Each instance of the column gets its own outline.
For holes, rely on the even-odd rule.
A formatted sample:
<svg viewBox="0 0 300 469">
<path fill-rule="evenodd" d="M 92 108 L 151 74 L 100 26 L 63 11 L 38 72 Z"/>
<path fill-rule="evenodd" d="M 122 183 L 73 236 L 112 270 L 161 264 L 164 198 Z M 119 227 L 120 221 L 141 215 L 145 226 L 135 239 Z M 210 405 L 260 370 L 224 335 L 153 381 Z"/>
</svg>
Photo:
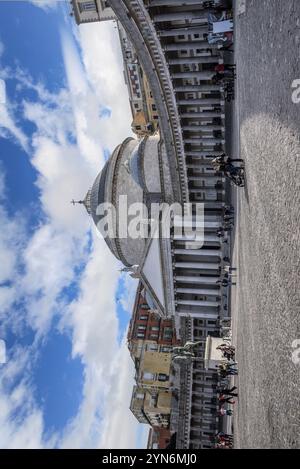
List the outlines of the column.
<svg viewBox="0 0 300 469">
<path fill-rule="evenodd" d="M 196 318 L 201 319 L 218 319 L 218 315 L 217 311 L 216 313 L 197 312 L 188 310 L 186 311 L 176 311 L 176 314 L 180 317 Z"/>
<path fill-rule="evenodd" d="M 199 186 L 199 190 L 201 190 L 207 188 L 215 188 L 213 189 L 217 188 L 215 187 L 218 182 L 222 183 L 222 178 L 206 177 L 205 178 L 197 176 L 190 176 L 192 177 L 188 177 L 189 182 L 201 182 L 202 184 L 203 185 Z M 197 187 L 198 186 L 193 187 L 196 189 Z M 219 227 L 220 225 L 221 221 L 220 223 L 219 221 Z"/>
<path fill-rule="evenodd" d="M 175 262 L 175 267 L 177 268 L 196 269 L 218 270 L 219 268 L 219 263 L 209 263 L 191 262 Z"/>
<path fill-rule="evenodd" d="M 149 0 L 149 5 L 150 7 L 155 6 L 178 6 L 193 5 L 202 6 L 205 0 Z"/>
<path fill-rule="evenodd" d="M 214 131 L 224 130 L 224 127 L 220 125 L 203 125 L 199 124 L 201 125 L 190 125 L 182 126 L 182 130 L 192 132 L 203 132 L 210 133 Z"/>
<path fill-rule="evenodd" d="M 200 138 L 196 138 L 198 137 L 192 138 L 184 138 L 184 143 L 195 144 L 203 146 L 213 146 L 219 143 L 224 144 L 226 140 L 222 139 L 215 138 L 213 139 L 206 138 L 203 136 Z"/>
<path fill-rule="evenodd" d="M 174 42 L 170 44 L 164 44 L 162 48 L 166 51 L 171 51 L 194 50 L 196 49 L 205 51 L 208 49 L 216 49 L 217 51 L 217 47 L 213 45 L 207 44 L 209 43 L 205 40 L 201 40 L 203 41 L 182 41 Z"/>
<path fill-rule="evenodd" d="M 175 21 L 184 19 L 185 21 L 189 20 L 193 20 L 203 24 L 207 24 L 208 22 L 208 16 L 209 10 L 201 12 L 199 11 L 176 12 L 156 14 L 152 16 L 154 23 L 165 22 Z"/>
<path fill-rule="evenodd" d="M 193 249 L 175 249 L 174 251 L 175 255 L 186 255 L 201 256 L 205 256 L 222 257 L 222 253 L 221 250 L 217 250 L 213 249 L 212 250 L 204 249 L 197 249 L 199 250 Z"/>
<path fill-rule="evenodd" d="M 211 80 L 215 73 L 214 71 L 200 72 L 198 71 L 194 72 L 190 71 L 188 72 L 179 72 L 173 73 L 171 74 L 171 78 L 175 79 L 176 78 L 197 78 L 201 80 Z"/>
<path fill-rule="evenodd" d="M 202 119 L 213 118 L 218 117 L 225 118 L 225 114 L 222 114 L 218 111 L 206 111 L 202 112 L 180 112 L 180 117 L 183 118 L 204 118 Z"/>
<path fill-rule="evenodd" d="M 182 27 L 176 27 L 169 29 L 165 29 L 158 31 L 158 35 L 161 37 L 173 37 L 185 35 L 190 34 L 203 34 L 208 33 L 208 25 L 194 25 L 196 26 L 188 25 L 190 26 Z M 206 41 L 202 41 L 206 43 L 206 48 L 211 47 Z"/>
<path fill-rule="evenodd" d="M 174 227 L 176 227 L 183 228 L 181 227 L 190 228 L 194 228 L 195 233 L 197 227 L 201 228 L 201 227 L 213 229 L 218 229 L 220 226 L 220 221 L 209 221 L 205 216 L 203 221 L 203 219 L 198 220 L 194 219 L 190 219 L 186 216 L 183 220 L 181 217 L 174 216 Z M 200 187 L 197 189 L 201 190 L 205 190 L 205 187 Z M 174 231 L 175 235 L 176 231 Z"/>
<path fill-rule="evenodd" d="M 187 85 L 183 86 L 175 85 L 174 88 L 175 91 L 178 92 L 220 92 L 220 86 L 218 85 Z"/>
<path fill-rule="evenodd" d="M 169 65 L 191 64 L 197 63 L 195 64 L 214 63 L 220 63 L 218 62 L 223 60 L 218 56 L 196 56 L 192 57 L 183 57 L 172 59 L 168 59 L 167 61 Z"/>
<path fill-rule="evenodd" d="M 207 308 L 208 307 L 215 307 L 217 308 L 220 304 L 220 302 L 212 301 L 191 300 L 186 300 L 176 299 L 175 302 L 178 305 L 195 306 Z"/>
<path fill-rule="evenodd" d="M 196 159 L 200 159 L 205 161 L 208 165 L 210 163 L 211 159 L 216 158 L 214 157 L 219 156 L 224 153 L 220 151 L 209 150 L 205 150 L 207 151 L 186 151 L 185 154 L 188 157 L 192 157 Z"/>
<path fill-rule="evenodd" d="M 175 278 L 176 282 L 181 283 L 192 283 L 197 284 L 210 285 L 219 286 L 219 284 L 215 283 L 221 278 L 218 276 L 211 277 L 207 276 L 203 276 L 199 277 L 199 276 L 175 275 Z"/>
<path fill-rule="evenodd" d="M 210 99 L 204 98 L 192 98 L 190 99 L 177 99 L 177 103 L 180 105 L 190 105 L 194 106 L 195 105 L 200 106 L 198 105 L 205 107 L 203 106 L 212 105 L 217 105 L 224 104 L 224 101 L 219 98 L 208 98 Z"/>
<path fill-rule="evenodd" d="M 197 244 L 199 241 L 199 239 L 195 239 L 195 235 L 174 234 L 173 240 L 174 239 L 175 240 L 193 242 L 194 240 Z M 219 237 L 215 235 L 211 235 L 205 234 L 204 237 L 204 242 L 216 242 L 220 243 L 221 242 Z M 209 205 L 210 203 L 217 206 L 217 208 L 221 207 L 225 204 L 221 203 L 220 203 L 205 201 L 205 205 Z"/>
</svg>

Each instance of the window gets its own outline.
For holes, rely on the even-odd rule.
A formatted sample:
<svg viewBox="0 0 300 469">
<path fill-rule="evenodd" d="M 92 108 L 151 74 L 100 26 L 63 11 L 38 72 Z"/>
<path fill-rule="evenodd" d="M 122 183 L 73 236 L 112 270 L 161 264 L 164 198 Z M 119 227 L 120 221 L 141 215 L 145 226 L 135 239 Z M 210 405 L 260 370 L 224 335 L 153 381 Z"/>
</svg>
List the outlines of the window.
<svg viewBox="0 0 300 469">
<path fill-rule="evenodd" d="M 148 372 L 144 372 L 143 375 L 143 379 L 149 381 L 153 381 L 155 377 L 156 376 L 152 373 Z"/>
<path fill-rule="evenodd" d="M 173 335 L 173 331 L 171 327 L 165 327 L 163 333 L 163 338 L 166 339 L 172 339 Z"/>
<path fill-rule="evenodd" d="M 159 327 L 157 326 L 152 326 L 151 329 L 151 331 L 159 331 Z"/>
<path fill-rule="evenodd" d="M 200 34 L 194 34 L 194 37 L 195 39 L 200 38 Z"/>
<path fill-rule="evenodd" d="M 158 345 L 156 344 L 147 344 L 147 351 L 157 351 L 158 349 Z"/>
<path fill-rule="evenodd" d="M 157 407 L 158 399 L 158 395 L 154 395 L 156 396 L 151 396 L 150 402 L 150 406 L 153 407 Z"/>
<path fill-rule="evenodd" d="M 137 338 L 144 338 L 145 336 L 145 334 L 143 333 L 139 333 L 141 332 L 137 333 Z"/>
<path fill-rule="evenodd" d="M 95 1 L 86 1 L 84 2 L 80 2 L 79 4 L 79 8 L 80 12 L 89 11 L 96 11 L 96 6 Z"/>
<path fill-rule="evenodd" d="M 139 318 L 139 320 L 147 320 L 148 318 L 148 316 L 146 315 L 140 315 Z"/>
<path fill-rule="evenodd" d="M 168 381 L 169 378 L 168 375 L 161 373 L 159 373 L 158 376 L 158 381 Z"/>
<path fill-rule="evenodd" d="M 179 34 L 178 39 L 181 40 L 185 39 L 185 35 L 180 35 Z"/>
<path fill-rule="evenodd" d="M 155 111 L 156 111 L 156 105 L 154 104 L 152 104 L 152 110 Z"/>
<path fill-rule="evenodd" d="M 142 325 L 139 325 L 138 328 L 139 331 L 143 331 L 146 330 L 146 326 Z"/>
<path fill-rule="evenodd" d="M 139 104 L 137 103 L 134 104 L 135 109 L 138 109 L 139 108 Z"/>
<path fill-rule="evenodd" d="M 162 346 L 161 348 L 161 352 L 166 353 L 171 353 L 172 349 L 171 347 L 167 346 Z"/>
</svg>

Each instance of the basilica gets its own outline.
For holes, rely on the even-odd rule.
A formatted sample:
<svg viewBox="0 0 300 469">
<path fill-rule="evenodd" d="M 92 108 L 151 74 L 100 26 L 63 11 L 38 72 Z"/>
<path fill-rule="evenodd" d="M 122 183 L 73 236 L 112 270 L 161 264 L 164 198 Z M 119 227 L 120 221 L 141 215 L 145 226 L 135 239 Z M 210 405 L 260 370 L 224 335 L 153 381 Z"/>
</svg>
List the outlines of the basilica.
<svg viewBox="0 0 300 469">
<path fill-rule="evenodd" d="M 219 234 L 222 223 L 228 188 L 222 174 L 210 162 L 225 150 L 225 129 L 226 121 L 224 88 L 214 80 L 215 67 L 223 64 L 223 39 L 208 42 L 212 35 L 212 20 L 222 7 L 222 1 L 180 0 L 109 0 L 103 7 L 102 3 L 76 0 L 76 20 L 80 23 L 80 12 L 85 15 L 83 21 L 101 21 L 101 14 L 116 18 L 124 29 L 138 57 L 142 73 L 146 75 L 159 118 L 157 130 L 136 139 L 128 138 L 115 149 L 84 199 L 85 206 L 114 256 L 121 261 L 132 276 L 139 278 L 145 292 L 148 305 L 163 318 L 173 318 L 178 338 L 183 342 L 196 340 L 199 345 L 197 359 L 174 366 L 173 395 L 170 429 L 176 441 L 176 448 L 209 448 L 213 446 L 212 439 L 219 425 L 216 400 L 217 372 L 205 368 L 205 348 L 206 336 L 219 336 L 221 321 L 228 316 L 229 288 L 219 280 L 224 264 L 230 255 L 230 235 L 221 238 Z M 126 196 L 128 208 L 140 203 L 149 208 L 154 203 L 203 204 L 204 230 L 202 240 L 192 233 L 179 232 L 175 229 L 179 222 L 175 216 L 171 219 L 169 236 L 162 236 L 161 231 L 165 221 L 161 216 L 157 226 L 158 236 L 143 236 L 132 238 L 118 221 L 124 216 L 122 202 Z M 114 207 L 113 216 L 104 219 L 103 203 Z M 193 226 L 197 223 L 193 207 L 186 222 Z M 108 229 L 107 223 L 114 227 L 112 231 Z M 220 14 L 226 18 L 226 10 Z M 129 215 L 127 226 L 132 222 Z M 85 11 L 84 4 L 89 4 Z"/>
</svg>

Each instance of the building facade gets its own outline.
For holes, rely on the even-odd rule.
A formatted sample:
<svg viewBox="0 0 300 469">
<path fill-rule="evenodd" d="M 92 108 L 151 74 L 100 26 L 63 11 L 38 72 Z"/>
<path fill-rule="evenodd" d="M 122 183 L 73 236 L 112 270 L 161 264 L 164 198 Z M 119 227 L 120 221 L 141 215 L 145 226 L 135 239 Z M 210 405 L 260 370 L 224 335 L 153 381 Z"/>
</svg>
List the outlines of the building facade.
<svg viewBox="0 0 300 469">
<path fill-rule="evenodd" d="M 166 449 L 170 442 L 171 438 L 171 434 L 170 430 L 165 428 L 159 427 L 152 427 L 149 431 L 147 446 L 148 449 Z"/>
<path fill-rule="evenodd" d="M 138 56 L 125 30 L 120 22 L 117 22 L 123 58 L 125 83 L 127 84 L 130 105 L 133 118 L 132 125 L 132 131 L 139 137 L 143 137 L 147 135 L 152 135 L 158 128 L 158 115 L 156 107 L 149 85 L 147 78 L 140 64 Z"/>
<path fill-rule="evenodd" d="M 171 393 L 165 390 L 158 390 L 151 393 L 146 389 L 137 385 L 133 389 L 132 397 L 130 405 L 130 409 L 137 420 L 141 423 L 150 425 L 152 427 L 167 429 L 170 424 L 171 400 Z"/>
<path fill-rule="evenodd" d="M 108 0 L 71 0 L 72 10 L 72 14 L 73 14 L 77 24 L 88 23 L 116 19 L 115 13 L 110 6 Z"/>
<path fill-rule="evenodd" d="M 199 342 L 196 358 L 188 363 L 175 366 L 174 380 L 176 389 L 172 400 L 171 431 L 176 434 L 176 448 L 209 448 L 213 446 L 213 437 L 218 427 L 216 389 L 218 377 L 214 370 L 205 370 L 204 359 L 205 340 L 208 335 L 218 335 L 220 331 L 220 320 L 228 315 L 228 288 L 220 285 L 221 273 L 229 254 L 230 239 L 223 239 L 217 234 L 222 224 L 227 189 L 224 179 L 211 163 L 213 158 L 223 153 L 225 149 L 225 115 L 224 88 L 215 81 L 216 67 L 223 64 L 222 44 L 208 42 L 211 29 L 211 16 L 226 15 L 221 9 L 222 5 L 227 6 L 231 2 L 191 0 L 109 0 L 109 4 L 122 24 L 138 56 L 142 68 L 147 77 L 152 96 L 156 104 L 159 121 L 159 144 L 151 149 L 152 164 L 143 174 L 143 157 L 131 173 L 142 189 L 145 175 L 153 181 L 152 175 L 159 167 L 160 189 L 160 200 L 172 200 L 182 204 L 187 202 L 204 203 L 204 239 L 200 241 L 195 237 L 176 233 L 176 219 L 171 227 L 169 239 L 147 240 L 142 247 L 137 241 L 125 260 L 125 265 L 129 265 L 140 278 L 156 309 L 163 319 L 172 317 L 182 342 L 194 340 Z M 159 352 L 142 349 L 146 377 L 155 376 L 155 382 L 151 390 L 164 388 L 162 383 L 171 380 L 164 368 L 156 373 L 152 366 Z M 121 241 L 108 241 L 115 255 L 119 253 L 117 246 Z M 148 393 L 151 386 L 144 376 L 138 376 Z M 195 213 L 193 210 L 188 221 L 192 226 L 195 222 Z M 152 191 L 148 191 L 149 200 L 154 200 Z M 162 170 L 167 161 L 168 175 Z M 156 270 L 152 269 L 156 258 Z"/>
</svg>

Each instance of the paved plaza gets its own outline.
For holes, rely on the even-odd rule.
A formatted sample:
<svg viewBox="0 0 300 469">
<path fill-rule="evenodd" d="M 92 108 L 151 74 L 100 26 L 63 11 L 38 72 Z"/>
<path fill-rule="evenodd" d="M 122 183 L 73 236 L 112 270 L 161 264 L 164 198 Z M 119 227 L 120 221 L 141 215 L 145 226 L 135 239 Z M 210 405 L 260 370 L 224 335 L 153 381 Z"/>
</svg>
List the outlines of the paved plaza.
<svg viewBox="0 0 300 469">
<path fill-rule="evenodd" d="M 246 187 L 234 192 L 233 197 L 237 208 L 238 218 L 233 257 L 239 273 L 237 287 L 233 287 L 232 301 L 234 342 L 236 343 L 240 373 L 237 380 L 240 396 L 234 419 L 235 435 L 235 448 L 300 448 L 300 365 L 292 362 L 292 344 L 295 339 L 300 339 L 300 293 L 299 270 L 300 235 L 300 105 L 292 102 L 292 82 L 300 76 L 300 0 L 247 0 L 245 13 L 236 16 L 235 57 L 238 79 L 235 119 L 233 125 L 232 151 L 240 153 L 246 164 Z"/>
</svg>

